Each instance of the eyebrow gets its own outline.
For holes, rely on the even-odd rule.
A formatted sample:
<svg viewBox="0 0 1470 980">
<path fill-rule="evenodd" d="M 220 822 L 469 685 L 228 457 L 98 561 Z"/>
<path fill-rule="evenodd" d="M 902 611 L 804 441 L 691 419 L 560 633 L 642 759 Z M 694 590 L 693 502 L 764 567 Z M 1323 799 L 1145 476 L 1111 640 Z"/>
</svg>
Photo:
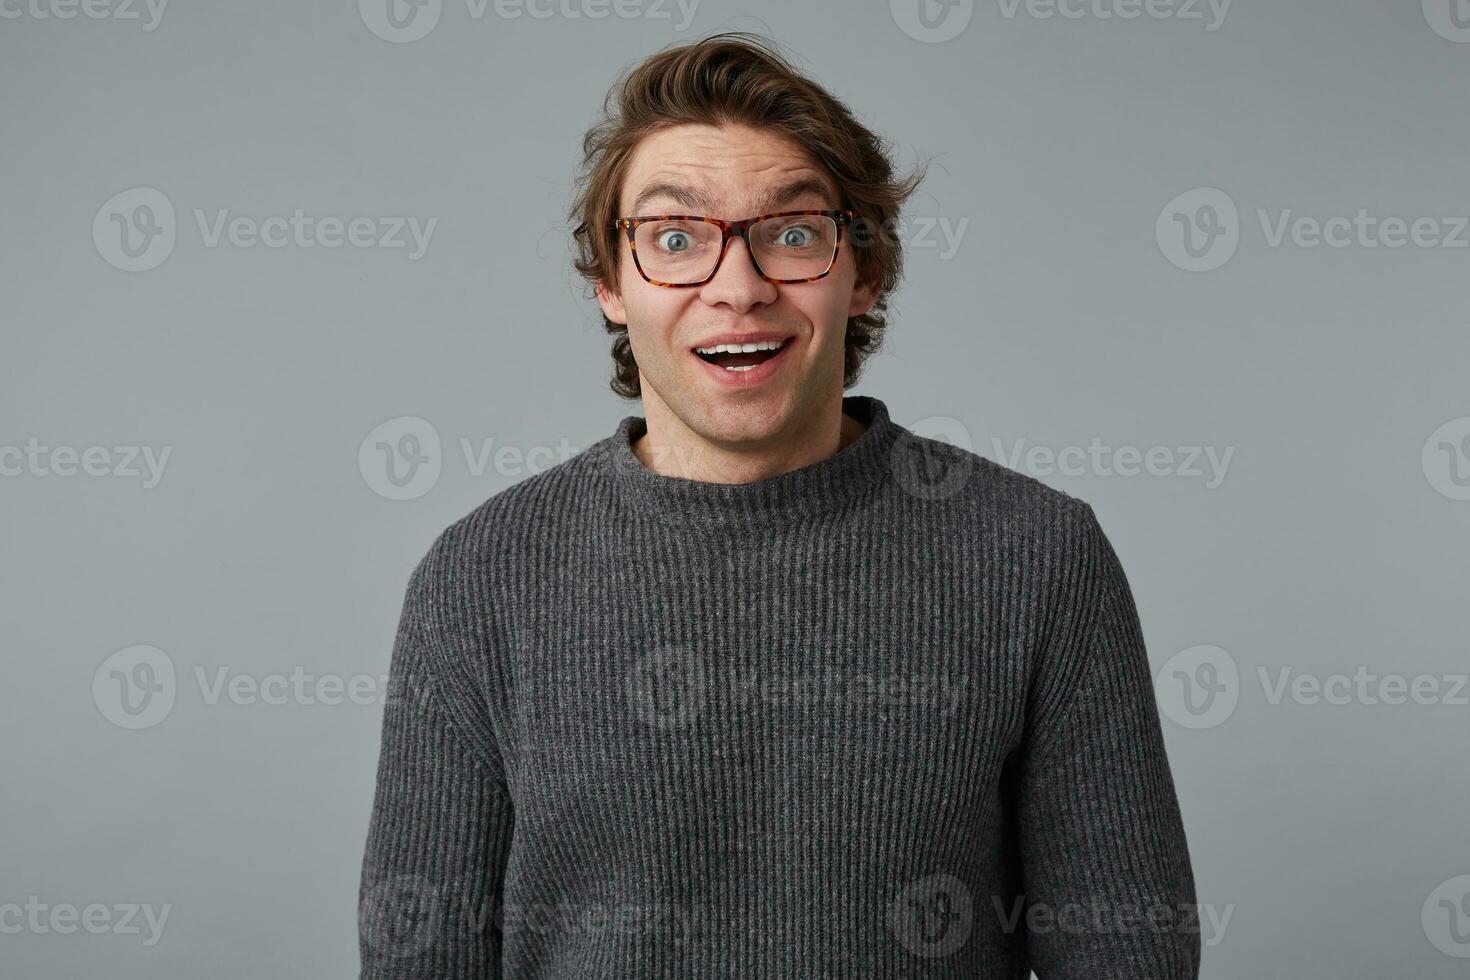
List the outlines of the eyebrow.
<svg viewBox="0 0 1470 980">
<path fill-rule="evenodd" d="M 632 207 L 633 214 L 641 214 L 650 202 L 660 198 L 668 199 L 680 205 L 706 214 L 715 208 L 712 201 L 700 190 L 683 185 L 667 182 L 659 182 L 647 186 L 640 192 Z M 784 205 L 804 195 L 815 195 L 827 199 L 832 193 L 827 185 L 814 175 L 797 179 L 782 185 L 762 190 L 755 200 L 756 213 L 761 214 L 780 209 Z"/>
</svg>

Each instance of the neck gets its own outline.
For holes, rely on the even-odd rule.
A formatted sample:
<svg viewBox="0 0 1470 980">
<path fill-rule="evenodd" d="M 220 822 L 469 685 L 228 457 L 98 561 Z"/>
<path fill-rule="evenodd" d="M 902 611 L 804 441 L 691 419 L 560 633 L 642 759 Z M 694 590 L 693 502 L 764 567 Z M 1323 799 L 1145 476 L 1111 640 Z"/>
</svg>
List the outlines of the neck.
<svg viewBox="0 0 1470 980">
<path fill-rule="evenodd" d="M 727 542 L 762 528 L 791 528 L 805 519 L 842 514 L 855 502 L 889 484 L 900 436 L 907 431 L 891 421 L 886 405 L 874 396 L 844 396 L 825 419 L 831 442 L 808 444 L 805 454 L 753 452 L 744 457 L 735 454 L 737 469 L 727 466 L 706 479 L 659 471 L 646 464 L 635 450 L 648 433 L 648 419 L 635 415 L 625 416 L 612 437 L 599 443 L 598 459 L 611 479 L 607 501 L 619 511 L 620 519 L 647 532 L 660 524 L 716 536 Z M 655 451 L 648 456 L 656 465 L 688 459 L 703 465 L 679 467 L 679 472 L 712 473 L 708 458 Z M 775 469 L 781 472 L 740 482 L 728 482 Z M 737 467 L 751 459 L 764 460 L 762 467 Z M 801 457 L 815 460 L 791 469 L 792 461 Z"/>
<path fill-rule="evenodd" d="M 759 441 L 733 442 L 706 438 L 689 427 L 657 397 L 644 397 L 647 431 L 631 445 L 639 462 L 653 473 L 710 483 L 739 484 L 755 482 L 796 470 L 826 459 L 847 447 L 865 431 L 864 423 L 842 412 L 841 391 L 818 412 L 791 427 L 791 432 L 774 433 Z"/>
</svg>

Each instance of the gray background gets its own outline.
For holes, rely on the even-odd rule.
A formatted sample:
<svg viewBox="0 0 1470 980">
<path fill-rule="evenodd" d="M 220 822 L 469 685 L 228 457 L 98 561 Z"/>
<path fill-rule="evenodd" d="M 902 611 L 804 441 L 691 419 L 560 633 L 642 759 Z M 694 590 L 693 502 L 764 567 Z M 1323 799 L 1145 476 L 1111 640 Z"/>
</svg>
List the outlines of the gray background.
<svg viewBox="0 0 1470 980">
<path fill-rule="evenodd" d="M 5 682 L 0 685 L 0 904 L 171 906 L 162 934 L 32 928 L 0 932 L 0 972 L 9 977 L 356 976 L 356 885 L 373 785 L 381 704 L 208 700 L 195 675 L 379 677 L 386 668 L 407 574 L 439 529 L 531 471 L 507 456 L 476 473 L 462 449 L 586 447 L 640 407 L 613 397 L 598 311 L 570 270 L 565 211 L 581 136 L 616 71 L 669 43 L 736 28 L 769 34 L 895 145 L 900 162 L 935 161 L 908 213 L 964 231 L 954 251 L 916 224 L 888 343 L 855 391 L 885 398 L 896 420 L 1002 457 L 1015 445 L 1180 450 L 1160 474 L 1125 476 L 1099 465 L 1071 475 L 1020 459 L 1017 467 L 1093 504 L 1128 570 L 1144 626 L 1203 904 L 1231 918 L 1205 954 L 1205 978 L 1462 978 L 1470 964 L 1469 869 L 1466 690 L 1450 697 L 1467 667 L 1466 596 L 1470 409 L 1467 250 L 1463 247 L 1272 246 L 1258 216 L 1464 217 L 1470 42 L 1449 28 L 1445 0 L 1316 4 L 1237 0 L 1216 30 L 1205 17 L 1051 18 L 989 0 L 948 12 L 969 22 L 948 41 L 913 36 L 913 5 L 699 1 L 687 26 L 671 1 L 608 17 L 503 15 L 447 0 L 435 29 L 411 44 L 383 40 L 353 3 L 173 1 L 160 20 L 39 16 L 49 0 L 8 1 L 0 27 L 0 318 L 0 450 L 36 440 L 54 453 L 3 476 Z M 209 246 L 194 213 L 264 218 L 300 210 L 313 218 L 438 219 L 425 255 L 388 247 Z M 173 708 L 143 729 L 121 728 L 104 661 L 138 644 L 158 648 L 176 669 Z M 1212 271 L 1186 272 L 1156 219 L 1206 221 L 1193 198 L 1165 215 L 1171 198 L 1217 187 L 1239 208 L 1233 257 Z M 1433 678 L 1441 696 L 1428 704 L 1270 697 L 1281 670 L 1322 680 L 1357 671 Z M 109 221 L 133 214 L 132 188 L 156 188 L 177 211 L 175 248 L 155 269 L 123 272 Z M 401 500 L 359 448 L 380 424 L 395 446 L 408 417 L 425 419 L 440 437 L 439 472 Z M 1219 647 L 1239 673 L 1212 716 L 1193 716 L 1170 660 L 1196 675 L 1201 646 Z M 105 452 L 113 475 L 58 474 L 56 447 Z M 122 468 L 126 446 L 171 452 L 157 485 Z M 1233 452 L 1219 485 L 1181 465 L 1190 446 Z"/>
</svg>

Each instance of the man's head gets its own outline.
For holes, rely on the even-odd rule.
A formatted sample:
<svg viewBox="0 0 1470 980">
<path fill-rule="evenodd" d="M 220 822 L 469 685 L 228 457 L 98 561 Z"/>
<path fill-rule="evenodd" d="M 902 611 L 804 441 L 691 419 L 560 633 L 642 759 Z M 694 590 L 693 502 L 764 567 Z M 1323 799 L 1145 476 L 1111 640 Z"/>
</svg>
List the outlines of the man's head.
<svg viewBox="0 0 1470 980">
<path fill-rule="evenodd" d="M 631 70 L 607 97 L 605 117 L 584 139 L 585 158 L 572 214 L 578 248 L 577 270 L 595 287 L 613 343 L 615 393 L 660 403 L 692 430 L 716 441 L 756 441 L 778 436 L 856 382 L 863 360 L 880 346 L 888 295 L 901 278 L 901 248 L 888 231 L 923 173 L 897 179 L 881 140 L 855 120 L 845 106 L 797 71 L 762 40 L 745 35 L 720 35 L 659 53 Z M 852 213 L 776 218 L 740 234 L 722 238 L 720 225 L 684 220 L 617 228 L 618 219 L 667 215 L 702 216 L 731 222 L 790 210 Z M 773 339 L 780 351 L 738 358 L 695 351 L 724 340 Z M 768 357 L 770 364 L 743 371 L 750 361 Z"/>
</svg>

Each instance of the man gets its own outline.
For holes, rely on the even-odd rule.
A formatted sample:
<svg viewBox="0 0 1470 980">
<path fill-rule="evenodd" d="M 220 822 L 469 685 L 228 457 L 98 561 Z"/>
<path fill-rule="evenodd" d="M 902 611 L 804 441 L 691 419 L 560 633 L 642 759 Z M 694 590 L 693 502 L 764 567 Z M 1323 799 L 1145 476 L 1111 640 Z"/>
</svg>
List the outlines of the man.
<svg viewBox="0 0 1470 980">
<path fill-rule="evenodd" d="M 1133 599 L 1116 555 L 1087 504 L 998 465 L 898 426 L 881 399 L 842 395 L 879 339 L 902 257 L 890 229 L 916 179 L 895 177 L 879 141 L 843 106 L 756 38 L 724 35 L 660 52 L 623 78 L 607 118 L 589 133 L 576 214 L 579 270 L 593 283 L 614 342 L 614 388 L 646 409 L 580 455 L 496 495 L 441 534 L 411 576 L 397 638 L 360 893 L 364 978 L 913 978 L 1194 978 L 1200 961 L 1193 878 Z"/>
</svg>

